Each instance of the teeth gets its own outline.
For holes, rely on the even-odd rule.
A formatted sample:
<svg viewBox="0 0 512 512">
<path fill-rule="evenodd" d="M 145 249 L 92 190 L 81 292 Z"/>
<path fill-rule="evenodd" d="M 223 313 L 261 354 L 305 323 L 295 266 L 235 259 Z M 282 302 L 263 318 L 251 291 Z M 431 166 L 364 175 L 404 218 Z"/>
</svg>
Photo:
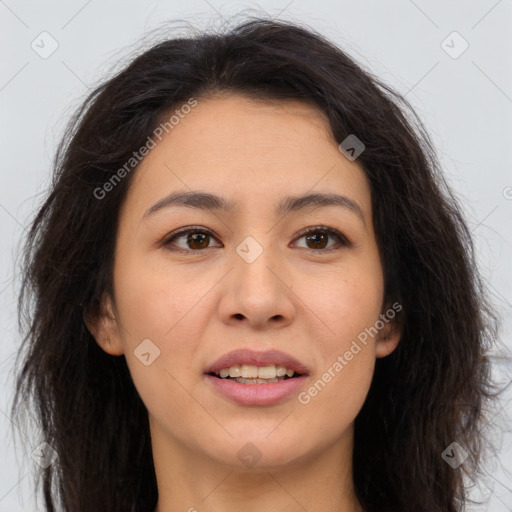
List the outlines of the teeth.
<svg viewBox="0 0 512 512">
<path fill-rule="evenodd" d="M 277 368 L 276 366 L 276 375 L 277 377 L 281 377 L 286 375 L 286 368 L 282 366 L 278 366 Z"/>
<path fill-rule="evenodd" d="M 258 376 L 258 367 L 254 366 L 244 365 L 242 365 L 241 370 L 241 377 L 246 378 L 257 378 Z"/>
<path fill-rule="evenodd" d="M 236 382 L 244 384 L 253 384 L 274 383 L 278 382 L 283 379 L 274 378 L 270 379 L 251 378 L 247 379 L 241 378 L 236 378 L 235 381 Z"/>
<path fill-rule="evenodd" d="M 274 379 L 286 376 L 291 377 L 295 374 L 294 369 L 287 369 L 286 367 L 282 366 L 269 365 L 264 367 L 259 367 L 251 365 L 235 365 L 229 368 L 224 368 L 220 370 L 219 374 L 221 378 L 225 378 L 229 377 L 237 379 L 237 381 L 245 379 L 251 379 L 256 380 L 263 379 L 268 382 Z"/>
<path fill-rule="evenodd" d="M 257 374 L 258 378 L 263 379 L 274 379 L 276 376 L 276 368 L 274 365 L 270 365 L 272 366 L 259 367 L 257 371 Z"/>
<path fill-rule="evenodd" d="M 241 367 L 239 366 L 233 366 L 229 368 L 229 376 L 233 378 L 242 376 Z"/>
</svg>

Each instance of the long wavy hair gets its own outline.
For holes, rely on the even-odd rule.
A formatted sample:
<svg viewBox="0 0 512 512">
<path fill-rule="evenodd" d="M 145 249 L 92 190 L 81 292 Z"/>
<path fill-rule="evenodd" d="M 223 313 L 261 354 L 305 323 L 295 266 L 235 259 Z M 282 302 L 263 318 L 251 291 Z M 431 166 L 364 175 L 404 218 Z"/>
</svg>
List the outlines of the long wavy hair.
<svg viewBox="0 0 512 512">
<path fill-rule="evenodd" d="M 476 265 L 472 240 L 460 205 L 445 182 L 435 151 L 425 127 L 405 98 L 364 69 L 331 41 L 302 24 L 251 16 L 230 29 L 199 32 L 156 42 L 95 88 L 75 114 L 56 153 L 52 185 L 27 234 L 21 260 L 22 282 L 17 310 L 23 339 L 18 354 L 13 414 L 22 421 L 30 407 L 43 439 L 58 453 L 58 459 L 38 473 L 47 512 L 153 511 L 158 495 L 151 449 L 147 411 L 133 384 L 124 356 L 110 356 L 100 348 L 84 324 L 84 315 L 97 313 L 103 292 L 112 292 L 113 258 L 119 212 L 136 167 L 99 200 L 97 191 L 144 145 L 160 122 L 191 98 L 201 99 L 222 91 L 259 99 L 297 99 L 317 105 L 327 115 L 332 133 L 339 143 L 352 133 L 366 145 L 358 159 L 370 184 L 374 224 L 385 277 L 385 300 L 401 303 L 401 342 L 390 356 L 377 360 L 371 388 L 355 423 L 353 472 L 356 494 L 368 512 L 454 512 L 462 510 L 468 498 L 468 478 L 473 481 L 482 471 L 482 456 L 488 440 L 485 414 L 496 397 L 489 352 L 498 340 L 497 315 L 492 309 Z M 455 441 L 470 455 L 465 463 L 454 469 L 441 456 L 446 448 Z"/>
</svg>

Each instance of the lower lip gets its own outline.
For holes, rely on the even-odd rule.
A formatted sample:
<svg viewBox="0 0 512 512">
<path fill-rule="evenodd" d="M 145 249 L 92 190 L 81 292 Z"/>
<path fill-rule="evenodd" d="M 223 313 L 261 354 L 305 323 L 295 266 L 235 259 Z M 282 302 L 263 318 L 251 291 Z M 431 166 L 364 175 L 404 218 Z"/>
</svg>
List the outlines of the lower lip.
<svg viewBox="0 0 512 512">
<path fill-rule="evenodd" d="M 274 383 L 250 384 L 244 384 L 231 380 L 218 378 L 211 375 L 205 375 L 206 379 L 214 386 L 215 390 L 227 398 L 238 403 L 246 405 L 273 405 L 285 400 L 296 393 L 304 384 L 307 378 L 306 375 L 289 379 Z"/>
</svg>

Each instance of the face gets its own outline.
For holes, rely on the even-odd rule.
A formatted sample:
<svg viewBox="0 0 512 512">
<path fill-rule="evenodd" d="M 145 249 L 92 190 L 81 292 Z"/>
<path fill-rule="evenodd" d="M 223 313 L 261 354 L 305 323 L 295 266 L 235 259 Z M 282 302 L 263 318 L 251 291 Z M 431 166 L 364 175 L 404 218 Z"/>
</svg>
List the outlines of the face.
<svg viewBox="0 0 512 512">
<path fill-rule="evenodd" d="M 364 173 L 357 161 L 349 161 L 339 150 L 323 114 L 314 107 L 295 101 L 256 101 L 237 96 L 226 95 L 199 99 L 197 105 L 152 149 L 135 172 L 120 214 L 114 265 L 114 296 L 105 298 L 106 315 L 91 328 L 103 349 L 113 355 L 124 354 L 135 385 L 148 410 L 153 439 L 223 464 L 241 467 L 243 449 L 261 457 L 260 466 L 275 467 L 295 463 L 329 450 L 343 449 L 370 387 L 376 357 L 384 357 L 395 348 L 399 340 L 392 321 L 381 321 L 389 306 L 383 303 L 383 273 L 373 226 L 370 190 Z M 222 356 L 238 349 L 249 351 L 219 364 L 228 367 L 249 361 L 249 375 L 253 367 L 272 366 L 272 357 L 286 367 L 301 363 L 300 375 L 275 383 L 246 384 L 206 374 Z M 210 201 L 190 200 L 189 205 L 169 200 L 172 193 L 209 193 L 228 203 L 229 209 Z M 284 201 L 313 194 L 330 195 L 331 201 Z M 269 350 L 285 353 L 264 359 L 257 358 Z"/>
</svg>

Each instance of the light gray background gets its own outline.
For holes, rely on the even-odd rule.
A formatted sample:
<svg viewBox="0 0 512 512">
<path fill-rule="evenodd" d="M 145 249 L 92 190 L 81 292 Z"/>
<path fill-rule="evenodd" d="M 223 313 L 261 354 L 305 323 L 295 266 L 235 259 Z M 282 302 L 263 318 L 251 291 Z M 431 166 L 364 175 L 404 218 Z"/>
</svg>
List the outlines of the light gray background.
<svg viewBox="0 0 512 512">
<path fill-rule="evenodd" d="M 512 0 L 451 1 L 434 0 L 353 1 L 343 0 L 232 2 L 198 0 L 186 2 L 73 0 L 66 2 L 47 1 L 35 3 L 18 0 L 0 0 L 1 73 L 0 78 L 1 137 L 0 196 L 0 321 L 3 329 L 0 347 L 0 438 L 2 458 L 0 465 L 0 512 L 42 510 L 37 508 L 31 488 L 33 460 L 21 460 L 22 453 L 14 452 L 9 414 L 12 391 L 12 364 L 19 341 L 15 312 L 15 299 L 19 283 L 14 265 L 19 242 L 49 181 L 53 154 L 70 113 L 97 80 L 148 31 L 171 19 L 186 19 L 198 27 L 217 24 L 246 8 L 263 9 L 270 15 L 294 21 L 304 21 L 338 43 L 352 56 L 412 101 L 432 136 L 449 182 L 463 202 L 476 243 L 482 271 L 502 318 L 502 339 L 511 348 L 512 281 L 511 277 L 512 151 Z M 488 505 L 471 507 L 466 510 L 501 512 L 512 511 L 512 443 L 510 414 L 512 394 L 509 390 L 503 399 L 502 408 L 509 413 L 508 422 L 497 431 L 502 439 L 500 461 L 496 461 L 482 486 L 483 495 L 492 497 Z M 457 58 L 452 58 L 440 44 L 455 30 L 469 43 L 468 49 Z M 46 30 L 60 45 L 53 54 L 44 60 L 30 46 Z M 503 383 L 511 381 L 512 360 L 496 362 L 496 371 Z M 454 53 L 461 48 L 461 42 L 452 38 L 447 41 Z M 26 446 L 28 455 L 35 445 L 32 440 Z"/>
</svg>

